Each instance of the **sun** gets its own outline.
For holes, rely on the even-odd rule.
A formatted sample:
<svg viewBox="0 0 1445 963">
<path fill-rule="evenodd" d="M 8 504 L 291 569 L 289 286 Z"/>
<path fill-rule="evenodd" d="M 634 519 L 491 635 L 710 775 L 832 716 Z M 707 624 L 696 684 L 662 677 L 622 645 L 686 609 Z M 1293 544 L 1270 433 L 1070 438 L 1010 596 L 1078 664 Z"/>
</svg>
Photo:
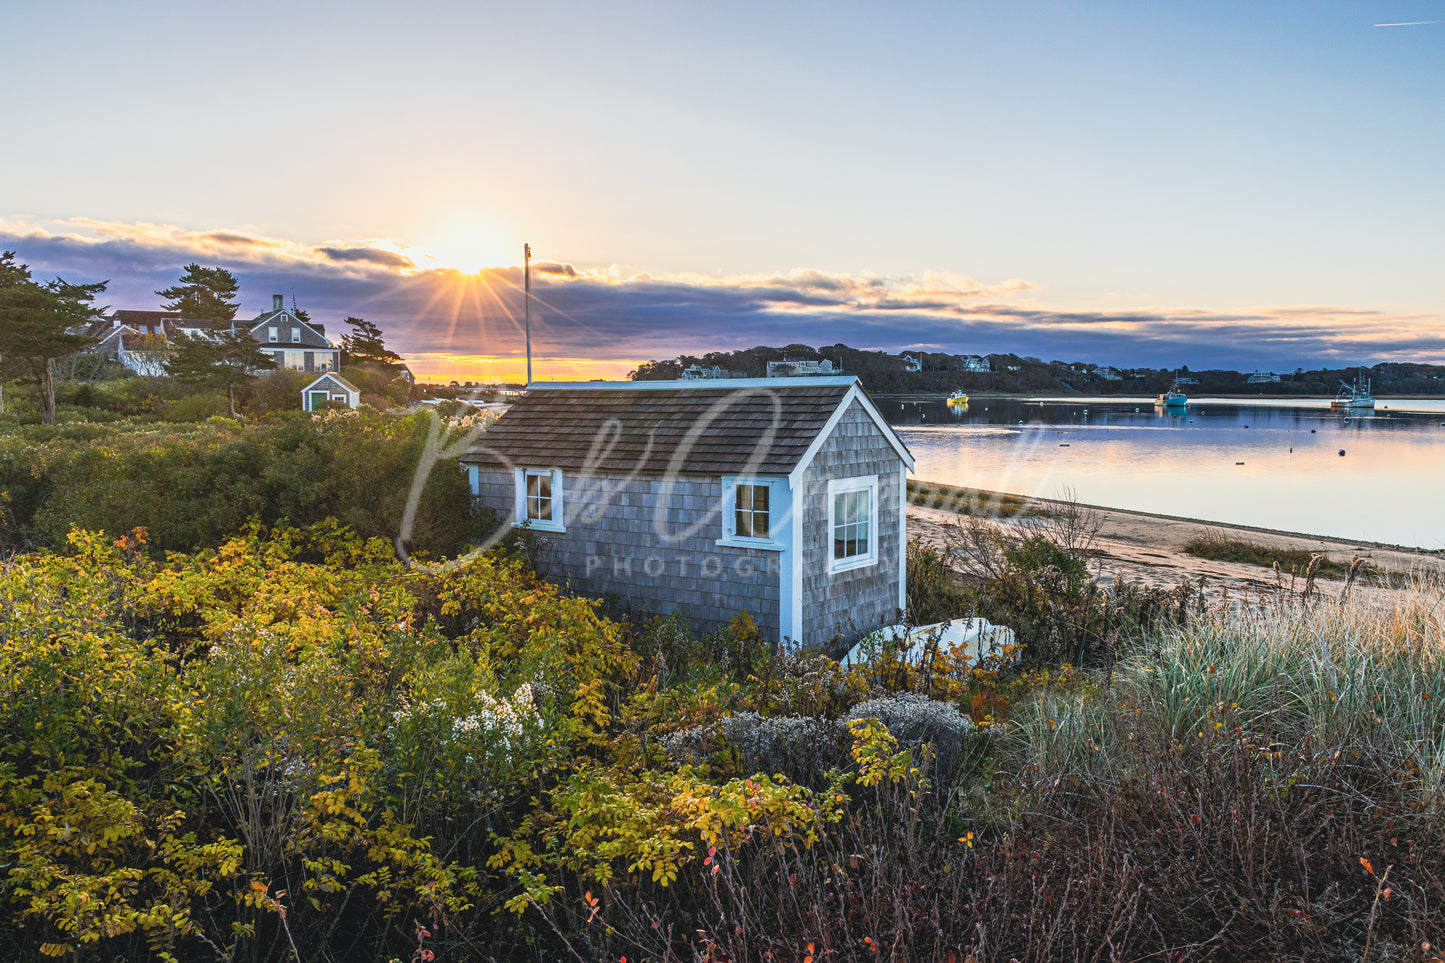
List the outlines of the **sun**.
<svg viewBox="0 0 1445 963">
<path fill-rule="evenodd" d="M 478 223 L 468 222 L 440 231 L 434 239 L 420 241 L 414 245 L 415 255 L 413 259 L 419 268 L 440 268 L 453 269 L 468 274 L 475 274 L 485 269 L 519 263 L 521 250 L 511 251 L 496 232 Z"/>
</svg>

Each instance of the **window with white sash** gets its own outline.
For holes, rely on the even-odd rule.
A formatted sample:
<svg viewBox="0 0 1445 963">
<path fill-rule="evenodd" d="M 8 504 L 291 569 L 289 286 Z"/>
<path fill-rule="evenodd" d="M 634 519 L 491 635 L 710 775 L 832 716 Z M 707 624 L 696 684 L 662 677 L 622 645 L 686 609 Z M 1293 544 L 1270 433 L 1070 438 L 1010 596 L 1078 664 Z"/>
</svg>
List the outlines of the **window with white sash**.
<svg viewBox="0 0 1445 963">
<path fill-rule="evenodd" d="M 877 562 L 877 536 L 878 480 L 876 474 L 851 478 L 830 480 L 828 490 L 830 546 L 830 572 L 839 572 L 871 565 Z"/>
<path fill-rule="evenodd" d="M 535 530 L 565 532 L 564 522 L 563 473 L 556 469 L 517 468 L 516 473 L 516 519 L 514 524 L 524 525 Z"/>
</svg>

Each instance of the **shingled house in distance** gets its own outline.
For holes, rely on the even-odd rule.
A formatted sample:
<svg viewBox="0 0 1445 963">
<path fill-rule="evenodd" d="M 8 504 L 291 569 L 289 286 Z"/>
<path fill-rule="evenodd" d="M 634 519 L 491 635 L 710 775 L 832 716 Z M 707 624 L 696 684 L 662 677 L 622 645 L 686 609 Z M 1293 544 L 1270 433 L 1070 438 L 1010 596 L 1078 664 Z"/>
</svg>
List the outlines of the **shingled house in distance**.
<svg viewBox="0 0 1445 963">
<path fill-rule="evenodd" d="M 800 377 L 717 381 L 536 383 L 463 456 L 473 493 L 510 525 L 527 527 L 549 542 L 542 556 L 544 573 L 590 595 L 616 594 L 653 613 L 679 612 L 701 631 L 714 630 L 745 610 L 768 637 L 800 646 L 852 640 L 873 628 L 898 621 L 906 596 L 906 475 L 913 458 L 854 377 Z"/>
</svg>

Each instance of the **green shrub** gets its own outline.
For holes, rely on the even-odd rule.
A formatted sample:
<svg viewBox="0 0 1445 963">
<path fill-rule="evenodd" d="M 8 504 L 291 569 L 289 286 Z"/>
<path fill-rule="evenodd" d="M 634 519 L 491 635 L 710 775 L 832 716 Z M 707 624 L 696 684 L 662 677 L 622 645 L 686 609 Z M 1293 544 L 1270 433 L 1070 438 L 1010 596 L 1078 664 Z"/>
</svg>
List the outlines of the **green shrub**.
<svg viewBox="0 0 1445 963">
<path fill-rule="evenodd" d="M 241 424 L 222 418 L 174 428 L 131 423 L 103 429 L 93 425 L 64 425 L 15 431 L 0 436 L 0 491 L 7 495 L 10 514 L 0 543 L 13 549 L 33 545 L 59 546 L 72 526 L 119 534 L 141 526 L 152 532 L 151 551 L 185 551 L 218 544 L 254 517 L 269 525 L 283 519 L 307 525 L 332 517 L 366 536 L 398 537 L 410 487 L 430 426 L 429 415 L 395 418 L 358 412 L 332 413 L 318 418 L 299 412 L 286 412 L 265 423 Z M 410 550 L 425 557 L 458 555 L 480 536 L 481 515 L 476 510 L 463 472 L 455 460 L 444 460 L 430 472 L 415 515 Z M 204 406 L 192 416 L 208 414 Z"/>
</svg>

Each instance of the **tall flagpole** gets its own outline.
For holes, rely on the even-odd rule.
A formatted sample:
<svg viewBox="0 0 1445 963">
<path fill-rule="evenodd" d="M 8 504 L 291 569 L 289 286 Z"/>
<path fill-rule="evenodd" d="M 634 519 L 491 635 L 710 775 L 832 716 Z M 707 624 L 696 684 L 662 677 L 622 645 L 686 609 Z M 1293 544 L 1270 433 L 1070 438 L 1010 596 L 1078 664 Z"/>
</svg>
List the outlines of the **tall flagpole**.
<svg viewBox="0 0 1445 963">
<path fill-rule="evenodd" d="M 532 380 L 532 362 L 530 332 L 530 263 L 531 253 L 529 244 L 524 244 L 525 329 L 526 333 L 527 381 L 527 386 L 530 387 Z"/>
</svg>

